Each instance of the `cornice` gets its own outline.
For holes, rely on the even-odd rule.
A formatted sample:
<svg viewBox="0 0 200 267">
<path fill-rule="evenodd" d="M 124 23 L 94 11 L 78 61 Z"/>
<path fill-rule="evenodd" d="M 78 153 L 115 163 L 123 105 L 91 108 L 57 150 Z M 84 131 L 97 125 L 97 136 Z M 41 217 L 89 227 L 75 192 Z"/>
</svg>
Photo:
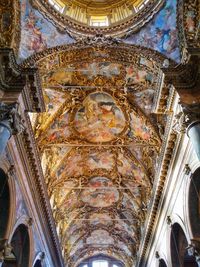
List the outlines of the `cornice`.
<svg viewBox="0 0 200 267">
<path fill-rule="evenodd" d="M 157 172 L 155 176 L 155 180 L 154 184 L 153 193 L 152 192 L 153 197 L 149 206 L 149 211 L 144 228 L 146 230 L 144 235 L 142 239 L 137 262 L 137 266 L 145 266 L 147 258 L 147 254 L 149 249 L 150 241 L 153 237 L 155 225 L 157 218 L 159 214 L 159 207 L 167 177 L 176 148 L 179 141 L 180 143 L 180 137 L 177 132 L 173 131 L 172 127 L 174 122 L 174 117 L 172 114 L 169 118 L 165 129 L 165 133 L 163 137 L 163 141 L 161 149 L 158 163 Z"/>
<path fill-rule="evenodd" d="M 24 123 L 26 127 L 25 131 L 19 135 L 15 136 L 15 141 L 17 145 L 18 150 L 21 155 L 22 160 L 24 167 L 30 175 L 29 184 L 30 182 L 30 188 L 33 188 L 34 199 L 38 206 L 40 210 L 41 222 L 44 228 L 47 232 L 46 239 L 49 240 L 49 247 L 54 263 L 56 267 L 64 267 L 64 265 L 60 247 L 59 241 L 57 236 L 56 229 L 48 197 L 42 169 L 40 161 L 41 162 L 39 154 L 32 129 L 32 127 L 27 113 L 25 113 L 23 119 L 24 117 Z"/>
</svg>

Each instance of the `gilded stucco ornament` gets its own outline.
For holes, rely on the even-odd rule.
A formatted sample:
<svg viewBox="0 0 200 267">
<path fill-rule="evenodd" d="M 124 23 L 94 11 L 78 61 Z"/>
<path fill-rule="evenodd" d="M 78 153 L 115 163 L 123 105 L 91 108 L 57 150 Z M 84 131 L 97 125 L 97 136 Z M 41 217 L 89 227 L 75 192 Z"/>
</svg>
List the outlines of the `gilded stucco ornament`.
<svg viewBox="0 0 200 267">
<path fill-rule="evenodd" d="M 20 4 L 18 0 L 2 0 L 0 3 L 0 19 L 1 23 L 0 34 L 0 47 L 5 48 L 5 47 L 9 48 L 13 48 L 16 54 L 17 54 L 19 48 L 20 38 Z"/>
<path fill-rule="evenodd" d="M 143 232 L 143 226 L 147 215 L 156 169 L 159 165 L 158 154 L 165 141 L 165 134 L 160 132 L 158 122 L 162 125 L 164 133 L 171 118 L 170 113 L 173 105 L 174 97 L 174 91 L 167 86 L 162 87 L 160 68 L 164 59 L 156 53 L 158 64 L 153 58 L 150 50 L 123 44 L 112 38 L 105 38 L 101 36 L 97 36 L 88 40 L 81 40 L 78 44 L 62 47 L 60 53 L 53 49 L 43 52 L 30 58 L 25 64 L 34 61 L 42 77 L 42 85 L 46 108 L 46 113 L 39 114 L 33 123 L 35 134 L 42 158 L 42 164 L 46 179 L 53 212 L 57 227 L 57 232 L 61 242 L 65 260 L 72 266 L 76 266 L 86 255 L 90 256 L 102 253 L 121 259 L 127 266 L 131 266 L 136 258 Z M 105 235 L 106 245 L 101 242 L 100 235 Z"/>
</svg>

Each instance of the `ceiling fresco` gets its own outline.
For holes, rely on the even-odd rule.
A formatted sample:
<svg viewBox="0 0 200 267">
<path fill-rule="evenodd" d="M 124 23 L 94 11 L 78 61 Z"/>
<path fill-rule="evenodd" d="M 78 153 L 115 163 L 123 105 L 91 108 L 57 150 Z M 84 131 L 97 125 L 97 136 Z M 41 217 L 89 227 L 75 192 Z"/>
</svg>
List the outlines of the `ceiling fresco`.
<svg viewBox="0 0 200 267">
<path fill-rule="evenodd" d="M 19 59 L 22 60 L 37 52 L 44 50 L 47 48 L 52 47 L 59 45 L 66 44 L 74 42 L 74 40 L 67 33 L 63 34 L 59 32 L 53 24 L 40 13 L 36 9 L 32 8 L 31 4 L 30 4 L 29 0 L 20 0 L 21 8 L 21 29 L 22 27 L 21 35 L 21 39 L 19 53 Z"/>
<path fill-rule="evenodd" d="M 59 31 L 59 25 L 63 23 L 57 23 L 44 11 L 36 9 L 37 4 L 34 8 L 28 0 L 21 0 L 21 39 L 19 53 L 19 60 L 22 61 L 37 52 L 43 51 L 48 48 L 70 44 L 77 42 L 81 37 L 73 37 L 67 32 L 66 27 Z M 177 62 L 180 62 L 180 53 L 178 39 L 178 32 L 176 28 L 176 10 L 177 0 L 169 0 L 159 12 L 151 17 L 153 17 L 146 25 L 141 24 L 140 29 L 133 33 L 131 30 L 119 36 L 123 42 L 136 45 L 147 47 L 159 52 L 169 58 Z M 114 63 L 107 66 L 107 62 L 97 63 L 92 64 L 84 63 L 80 67 L 85 70 L 85 76 L 92 81 L 93 77 L 98 73 L 103 75 L 107 75 L 107 78 L 118 76 L 118 64 Z M 69 69 L 62 70 L 56 73 L 48 73 L 48 82 L 52 83 L 56 82 L 56 85 L 68 82 L 70 82 L 72 71 L 71 66 L 68 66 Z M 142 80 L 143 83 L 147 82 L 151 82 L 152 77 L 144 71 L 138 70 L 137 76 L 133 76 L 134 70 L 130 65 L 126 71 L 130 74 L 127 77 L 127 83 L 139 84 Z M 84 74 L 84 70 L 81 74 L 77 69 L 77 80 L 79 75 Z M 141 64 L 146 64 L 145 59 L 141 59 Z M 54 64 L 57 62 L 53 62 L 49 64 Z M 55 61 L 57 59 L 51 59 Z M 153 64 L 151 61 L 149 64 Z"/>
<path fill-rule="evenodd" d="M 125 42 L 131 44 L 141 45 L 155 50 L 176 61 L 176 62 L 180 62 L 180 53 L 178 39 L 178 30 L 176 26 L 177 14 L 176 9 L 177 11 L 177 0 L 168 0 L 165 5 L 163 9 L 155 16 L 151 22 L 150 22 L 137 33 L 132 34 L 124 39 Z"/>
<path fill-rule="evenodd" d="M 130 49 L 118 48 L 118 51 L 104 44 L 100 47 L 95 46 L 84 48 L 75 45 L 74 49 L 56 53 L 45 57 L 37 62 L 42 79 L 43 92 L 47 111 L 38 115 L 33 122 L 33 127 L 42 159 L 42 163 L 53 213 L 55 220 L 64 258 L 67 266 L 74 267 L 87 257 L 102 254 L 113 257 L 124 262 L 125 266 L 133 266 L 136 259 L 151 196 L 156 166 L 162 141 L 161 126 L 157 117 L 153 113 L 157 94 L 160 87 L 159 67 L 148 53 L 145 55 L 140 52 L 139 48 Z M 161 115 L 163 122 L 163 128 L 166 122 Z"/>
</svg>

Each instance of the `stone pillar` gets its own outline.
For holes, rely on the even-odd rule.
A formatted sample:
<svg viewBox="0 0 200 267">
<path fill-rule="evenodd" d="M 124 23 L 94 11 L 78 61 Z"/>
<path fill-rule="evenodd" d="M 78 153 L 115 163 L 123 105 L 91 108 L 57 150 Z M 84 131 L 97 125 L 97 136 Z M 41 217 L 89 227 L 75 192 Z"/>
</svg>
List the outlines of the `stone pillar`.
<svg viewBox="0 0 200 267">
<path fill-rule="evenodd" d="M 194 150 L 195 150 L 197 155 L 200 161 L 200 121 L 196 121 L 189 125 L 188 129 L 187 130 L 188 135 L 193 145 Z"/>
<path fill-rule="evenodd" d="M 184 124 L 187 130 L 187 133 L 189 137 L 195 151 L 197 155 L 199 160 L 200 160 L 200 104 L 187 105 L 185 104 L 183 105 L 182 105 L 184 116 L 184 120 L 183 124 Z"/>
<path fill-rule="evenodd" d="M 24 128 L 21 121 L 21 118 L 18 112 L 18 104 L 16 103 L 12 104 L 8 104 L 0 103 L 0 156 L 3 153 L 10 137 L 13 135 L 15 135 L 21 132 Z"/>
</svg>

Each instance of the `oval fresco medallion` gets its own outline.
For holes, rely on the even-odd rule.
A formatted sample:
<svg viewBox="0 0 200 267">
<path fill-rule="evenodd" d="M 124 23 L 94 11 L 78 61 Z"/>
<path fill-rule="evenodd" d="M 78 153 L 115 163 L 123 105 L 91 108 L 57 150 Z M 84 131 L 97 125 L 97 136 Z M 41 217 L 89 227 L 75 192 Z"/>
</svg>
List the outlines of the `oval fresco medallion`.
<svg viewBox="0 0 200 267">
<path fill-rule="evenodd" d="M 75 128 L 81 135 L 85 139 L 90 142 L 108 142 L 116 138 L 124 129 L 126 124 L 126 120 L 124 115 L 122 111 L 116 104 L 113 98 L 109 94 L 100 92 L 96 92 L 91 94 L 85 98 L 83 102 L 83 106 L 79 109 L 75 115 L 74 122 Z"/>
<path fill-rule="evenodd" d="M 89 183 L 88 188 L 82 191 L 81 196 L 81 200 L 86 203 L 93 207 L 107 207 L 118 201 L 119 197 L 119 193 L 117 189 L 113 186 L 113 184 L 108 178 L 102 177 L 96 177 L 91 179 Z"/>
</svg>

